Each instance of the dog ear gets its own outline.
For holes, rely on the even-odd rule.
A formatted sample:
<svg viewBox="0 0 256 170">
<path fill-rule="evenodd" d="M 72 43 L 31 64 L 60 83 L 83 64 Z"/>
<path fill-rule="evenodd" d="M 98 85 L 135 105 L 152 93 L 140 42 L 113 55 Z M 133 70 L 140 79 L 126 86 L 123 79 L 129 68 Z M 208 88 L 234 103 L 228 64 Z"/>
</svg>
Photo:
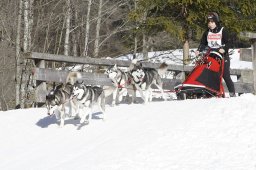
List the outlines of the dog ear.
<svg viewBox="0 0 256 170">
<path fill-rule="evenodd" d="M 143 67 L 143 66 L 141 62 L 139 64 L 140 69 L 141 68 Z"/>
<path fill-rule="evenodd" d="M 54 88 L 52 83 L 46 83 L 46 90 L 49 91 L 53 89 Z"/>
<path fill-rule="evenodd" d="M 61 84 L 55 85 L 54 84 L 55 88 L 54 86 L 54 91 L 61 89 L 63 86 L 62 82 Z"/>
<path fill-rule="evenodd" d="M 117 65 L 116 64 L 112 67 L 116 70 L 117 69 Z"/>
<path fill-rule="evenodd" d="M 128 71 L 130 71 L 134 69 L 134 64 L 132 62 L 128 68 Z"/>
</svg>

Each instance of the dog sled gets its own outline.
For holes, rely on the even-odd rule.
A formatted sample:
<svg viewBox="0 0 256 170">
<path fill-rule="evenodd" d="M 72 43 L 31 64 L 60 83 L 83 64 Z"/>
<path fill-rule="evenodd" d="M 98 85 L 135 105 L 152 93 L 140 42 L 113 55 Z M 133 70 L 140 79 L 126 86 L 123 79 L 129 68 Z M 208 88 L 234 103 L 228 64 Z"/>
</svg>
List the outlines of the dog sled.
<svg viewBox="0 0 256 170">
<path fill-rule="evenodd" d="M 211 49 L 208 49 L 207 51 L 201 54 L 201 58 L 197 60 L 194 68 L 193 69 L 187 77 L 184 82 L 178 85 L 174 88 L 176 93 L 177 99 L 179 100 L 190 99 L 201 98 L 220 97 L 224 97 L 224 88 L 222 84 L 222 80 L 224 65 L 224 61 L 223 57 L 220 53 L 215 50 Z"/>
</svg>

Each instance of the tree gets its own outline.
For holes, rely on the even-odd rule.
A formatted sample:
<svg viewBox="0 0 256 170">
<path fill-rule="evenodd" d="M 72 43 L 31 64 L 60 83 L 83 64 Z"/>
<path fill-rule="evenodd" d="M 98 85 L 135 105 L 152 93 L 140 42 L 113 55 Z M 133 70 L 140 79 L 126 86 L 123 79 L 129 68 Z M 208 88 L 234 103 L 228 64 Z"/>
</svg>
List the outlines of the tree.
<svg viewBox="0 0 256 170">
<path fill-rule="evenodd" d="M 101 24 L 102 14 L 102 10 L 103 0 L 99 0 L 98 9 L 98 14 L 97 18 L 96 31 L 95 39 L 94 48 L 94 57 L 98 57 L 99 53 L 99 49 L 100 33 Z"/>
<path fill-rule="evenodd" d="M 149 0 L 138 0 L 138 9 L 132 11 L 130 17 L 131 21 L 139 21 L 143 16 L 146 10 L 147 12 L 146 22 L 140 25 L 139 26 L 141 30 L 146 30 L 150 34 L 155 34 L 162 31 L 167 31 L 170 35 L 178 37 L 179 40 L 183 42 L 184 45 L 187 49 L 183 51 L 188 51 L 188 43 L 192 37 L 198 37 L 190 33 L 201 33 L 206 27 L 206 16 L 209 11 L 214 11 L 218 12 L 222 19 L 224 26 L 228 28 L 232 32 L 236 32 L 236 33 L 247 30 L 255 30 L 256 22 L 255 13 L 256 15 L 256 3 L 254 0 L 238 1 L 225 1 L 221 0 L 211 1 L 206 1 L 196 0 L 198 1 L 186 0 L 181 1 L 179 0 L 157 0 L 153 1 Z M 185 57 L 188 54 L 184 54 Z"/>
<path fill-rule="evenodd" d="M 31 36 L 32 32 L 33 16 L 33 0 L 23 0 L 23 4 L 24 6 L 23 10 L 24 22 L 23 44 L 23 49 L 25 53 L 30 51 L 31 50 L 32 40 Z M 23 63 L 21 73 L 21 82 L 20 93 L 20 104 L 21 108 L 24 108 L 26 104 L 28 98 L 29 92 L 29 84 L 31 76 L 30 77 L 31 74 L 29 69 L 29 65 L 32 64 L 25 59 L 24 59 L 22 63 Z"/>
<path fill-rule="evenodd" d="M 21 62 L 20 51 L 21 47 L 20 43 L 21 39 L 21 20 L 22 14 L 23 0 L 19 0 L 18 16 L 17 21 L 17 25 L 16 42 L 16 73 L 15 77 L 16 81 L 16 106 L 20 104 L 20 92 L 21 76 Z"/>
<path fill-rule="evenodd" d="M 64 49 L 64 55 L 67 55 L 65 56 L 69 55 L 69 51 L 70 47 L 69 45 L 70 29 L 71 13 L 71 5 L 70 0 L 66 0 L 66 10 L 67 8 L 65 17 L 66 19 L 66 32 L 65 36 Z"/>
<path fill-rule="evenodd" d="M 87 13 L 86 18 L 86 22 L 85 37 L 85 44 L 84 42 L 85 46 L 84 44 L 83 56 L 87 56 L 86 57 L 88 56 L 88 45 L 89 39 L 90 23 L 90 16 L 91 12 L 92 0 L 88 0 Z"/>
</svg>

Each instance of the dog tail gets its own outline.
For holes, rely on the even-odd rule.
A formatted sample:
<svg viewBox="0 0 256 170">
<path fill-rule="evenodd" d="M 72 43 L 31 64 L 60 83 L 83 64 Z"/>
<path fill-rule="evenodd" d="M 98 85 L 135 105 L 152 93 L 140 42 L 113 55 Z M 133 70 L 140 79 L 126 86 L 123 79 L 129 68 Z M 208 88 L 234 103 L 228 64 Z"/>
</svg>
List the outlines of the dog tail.
<svg viewBox="0 0 256 170">
<path fill-rule="evenodd" d="M 159 75 L 161 76 L 164 75 L 168 68 L 168 63 L 167 65 L 164 61 L 157 70 Z"/>
<path fill-rule="evenodd" d="M 69 74 L 68 74 L 66 79 L 66 83 L 70 83 L 70 84 L 74 85 L 74 84 L 77 80 L 82 78 L 82 76 L 80 72 L 69 72 Z"/>
</svg>

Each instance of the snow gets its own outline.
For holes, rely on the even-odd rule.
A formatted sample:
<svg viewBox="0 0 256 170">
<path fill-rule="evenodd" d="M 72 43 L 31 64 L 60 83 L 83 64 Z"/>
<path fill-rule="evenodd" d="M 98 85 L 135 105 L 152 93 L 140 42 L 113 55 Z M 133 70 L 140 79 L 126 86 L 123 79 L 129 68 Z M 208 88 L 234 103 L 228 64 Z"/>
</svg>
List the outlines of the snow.
<svg viewBox="0 0 256 170">
<path fill-rule="evenodd" d="M 230 56 L 231 65 L 230 66 L 231 69 L 252 69 L 252 62 L 244 61 L 240 61 L 240 51 L 239 49 L 235 49 L 233 50 L 229 50 L 233 52 L 232 53 Z"/>
<path fill-rule="evenodd" d="M 5 170 L 18 170 L 23 169 L 32 170 L 68 170 L 72 169 L 79 170 L 83 170 L 87 169 L 94 170 L 196 170 L 256 170 L 256 96 L 249 94 L 245 94 L 234 98 L 224 98 L 198 99 L 181 101 L 173 100 L 152 102 L 146 105 L 142 104 L 123 104 L 113 107 L 107 106 L 106 111 L 106 121 L 100 119 L 102 116 L 95 107 L 92 119 L 88 125 L 81 126 L 78 121 L 71 118 L 67 119 L 63 128 L 58 128 L 58 123 L 54 116 L 50 117 L 46 114 L 46 108 L 37 108 L 2 111 L 0 113 L 0 133 L 1 137 L 0 144 L 0 169 Z"/>
</svg>

